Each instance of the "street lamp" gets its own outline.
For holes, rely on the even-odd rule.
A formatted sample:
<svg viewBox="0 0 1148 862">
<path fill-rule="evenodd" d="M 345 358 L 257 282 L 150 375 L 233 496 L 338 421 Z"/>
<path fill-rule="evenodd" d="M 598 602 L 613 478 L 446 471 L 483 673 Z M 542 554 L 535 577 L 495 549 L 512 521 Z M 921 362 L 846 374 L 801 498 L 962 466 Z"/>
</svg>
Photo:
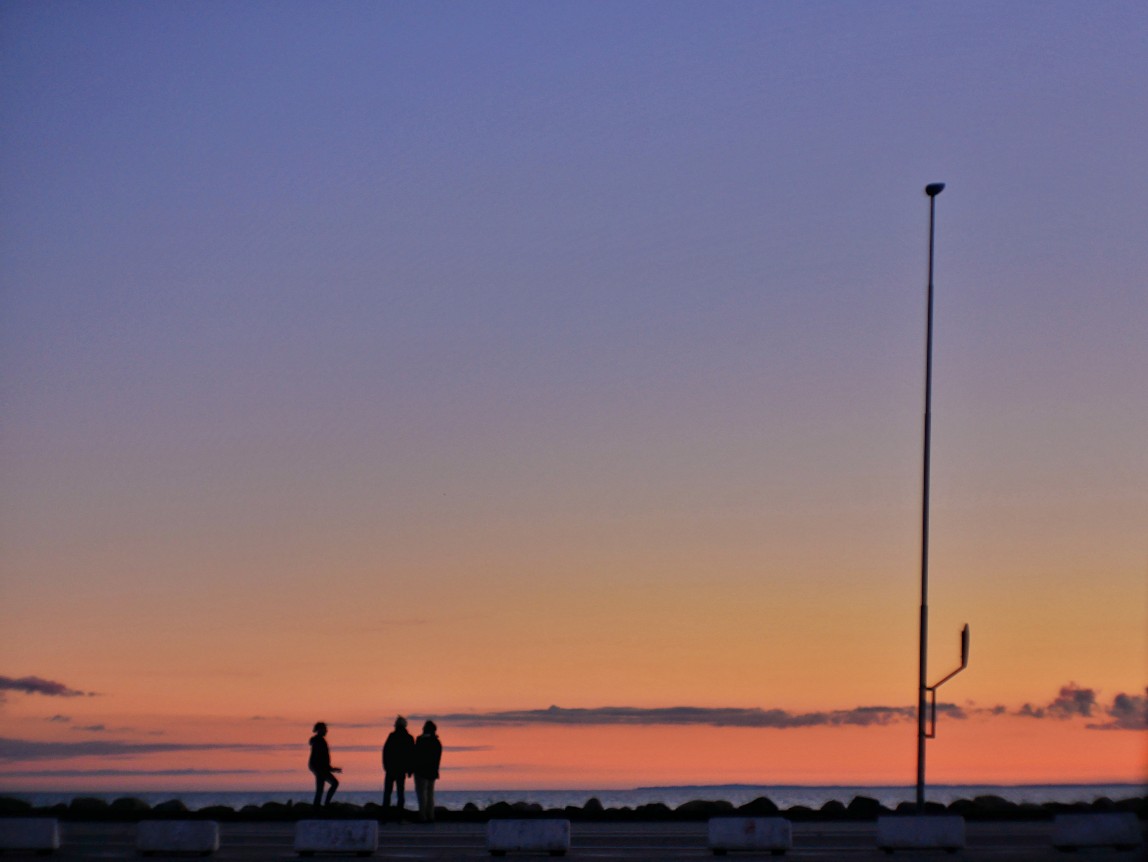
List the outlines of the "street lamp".
<svg viewBox="0 0 1148 862">
<path fill-rule="evenodd" d="M 923 812 L 925 801 L 925 768 L 926 740 L 935 736 L 936 706 L 936 689 L 968 666 L 969 630 L 967 624 L 961 633 L 961 666 L 933 686 L 927 685 L 928 587 L 929 510 L 931 427 L 932 354 L 934 289 L 933 280 L 935 209 L 936 198 L 945 188 L 945 183 L 931 183 L 924 188 L 930 204 L 927 309 L 926 375 L 925 392 L 921 553 L 921 585 L 919 643 L 918 711 L 916 805 L 919 813 Z M 931 711 L 932 728 L 927 731 L 927 717 Z"/>
</svg>

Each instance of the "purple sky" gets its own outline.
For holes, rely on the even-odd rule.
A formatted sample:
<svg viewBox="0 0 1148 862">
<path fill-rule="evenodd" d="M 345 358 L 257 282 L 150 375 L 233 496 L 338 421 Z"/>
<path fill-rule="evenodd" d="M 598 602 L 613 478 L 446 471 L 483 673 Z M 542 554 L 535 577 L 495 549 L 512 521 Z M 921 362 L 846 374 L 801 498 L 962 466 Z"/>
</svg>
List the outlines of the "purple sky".
<svg viewBox="0 0 1148 862">
<path fill-rule="evenodd" d="M 773 566 L 788 596 L 848 594 L 834 613 L 879 637 L 890 612 L 875 596 L 903 596 L 905 633 L 914 617 L 929 181 L 948 183 L 938 202 L 933 477 L 939 638 L 949 647 L 961 622 L 973 619 L 983 674 L 967 689 L 984 704 L 1035 701 L 1072 679 L 1104 692 L 1141 691 L 1144 683 L 1144 516 L 1148 483 L 1148 169 L 1148 8 L 1142 3 L 371 2 L 8 2 L 0 6 L 0 525 L 6 574 L 0 584 L 0 672 L 116 695 L 114 668 L 155 648 L 160 608 L 182 607 L 184 656 L 206 648 L 205 674 L 237 653 L 218 607 L 247 607 L 252 640 L 288 632 L 309 609 L 308 581 L 321 569 L 333 604 L 314 607 L 355 629 L 434 625 L 434 608 L 391 604 L 373 622 L 353 617 L 368 571 L 382 592 L 400 581 L 470 598 L 545 582 L 556 597 L 576 593 L 587 566 L 634 604 L 652 577 L 685 607 L 698 581 L 736 593 Z M 834 682 L 818 681 L 786 708 L 798 711 L 902 700 L 883 691 L 833 705 Z M 794 649 L 807 657 L 854 630 L 824 618 Z M 441 704 L 445 709 L 546 707 L 494 700 Z M 884 578 L 870 605 L 853 593 L 865 577 Z M 716 691 L 712 705 L 761 703 Z"/>
</svg>

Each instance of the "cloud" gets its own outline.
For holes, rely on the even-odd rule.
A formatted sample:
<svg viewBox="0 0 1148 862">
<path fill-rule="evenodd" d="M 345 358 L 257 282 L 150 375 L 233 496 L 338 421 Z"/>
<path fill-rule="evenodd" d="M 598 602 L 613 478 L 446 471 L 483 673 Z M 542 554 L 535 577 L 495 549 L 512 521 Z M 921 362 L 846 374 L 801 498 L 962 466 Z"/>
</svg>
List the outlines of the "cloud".
<svg viewBox="0 0 1148 862">
<path fill-rule="evenodd" d="M 611 725 L 698 725 L 719 727 L 772 728 L 794 728 L 824 726 L 863 726 L 885 725 L 916 719 L 916 707 L 865 706 L 846 710 L 798 713 L 777 709 L 745 708 L 716 708 L 683 706 L 663 708 L 611 707 L 589 708 L 567 708 L 552 706 L 547 709 L 475 713 L 459 713 L 442 716 L 440 720 L 464 726 L 517 726 L 535 724 L 578 726 Z M 965 718 L 965 712 L 954 704 L 938 704 L 938 712 L 957 718 Z"/>
<path fill-rule="evenodd" d="M 1119 693 L 1114 697 L 1113 702 L 1104 712 L 1113 720 L 1100 724 L 1089 724 L 1088 729 L 1113 730 L 1148 730 L 1148 687 L 1143 696 Z"/>
<path fill-rule="evenodd" d="M 149 754 L 203 751 L 270 751 L 299 749 L 299 744 L 219 743 L 130 742 L 117 740 L 87 740 L 74 742 L 36 741 L 0 737 L 0 762 L 24 762 L 92 756 L 119 757 Z"/>
<path fill-rule="evenodd" d="M 80 726 L 74 726 L 69 729 L 73 731 L 90 732 L 102 733 L 107 731 L 107 727 L 103 724 L 92 724 L 94 725 Z"/>
<path fill-rule="evenodd" d="M 1067 720 L 1077 718 L 1095 718 L 1098 710 L 1108 717 L 1109 721 L 1087 723 L 1086 728 L 1096 730 L 1148 730 L 1148 688 L 1145 696 L 1117 693 L 1110 706 L 1104 707 L 1099 703 L 1096 691 L 1071 682 L 1061 687 L 1056 697 L 1049 704 L 1035 706 L 1028 702 L 1012 713 L 1018 716 L 1040 719 Z"/>
<path fill-rule="evenodd" d="M 26 694 L 37 694 L 52 697 L 89 697 L 96 695 L 91 692 L 85 692 L 70 688 L 62 683 L 33 676 L 27 676 L 19 678 L 0 676 L 0 698 L 7 692 L 16 692 Z"/>
<path fill-rule="evenodd" d="M 1080 687 L 1074 682 L 1061 687 L 1056 698 L 1046 705 L 1036 706 L 1027 702 L 1016 711 L 1016 715 L 1040 719 L 1049 718 L 1063 720 L 1078 717 L 1091 717 L 1093 711 L 1096 707 L 1096 695 L 1094 690 Z"/>
<path fill-rule="evenodd" d="M 72 721 L 71 717 L 60 714 L 57 714 L 49 718 L 45 719 L 47 722 L 58 723 L 67 723 Z"/>
<path fill-rule="evenodd" d="M 286 774 L 297 772 L 297 770 L 209 769 L 191 769 L 141 770 L 99 769 L 89 770 L 72 769 L 64 770 L 19 770 L 0 773 L 3 777 L 70 778 L 105 777 L 170 777 Z"/>
<path fill-rule="evenodd" d="M 1050 715 L 1056 718 L 1091 717 L 1096 706 L 1096 694 L 1093 689 L 1080 687 L 1073 683 L 1061 687 L 1057 697 L 1048 705 L 1047 710 Z"/>
</svg>

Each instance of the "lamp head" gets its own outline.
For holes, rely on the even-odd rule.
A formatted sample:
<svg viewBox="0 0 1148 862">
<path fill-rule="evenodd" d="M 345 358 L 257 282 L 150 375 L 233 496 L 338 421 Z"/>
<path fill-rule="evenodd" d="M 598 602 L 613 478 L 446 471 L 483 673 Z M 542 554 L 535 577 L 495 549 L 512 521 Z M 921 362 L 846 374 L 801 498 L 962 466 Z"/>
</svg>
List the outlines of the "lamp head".
<svg viewBox="0 0 1148 862">
<path fill-rule="evenodd" d="M 925 187 L 925 191 L 926 195 L 932 198 L 939 194 L 945 187 L 945 183 L 931 183 Z"/>
</svg>

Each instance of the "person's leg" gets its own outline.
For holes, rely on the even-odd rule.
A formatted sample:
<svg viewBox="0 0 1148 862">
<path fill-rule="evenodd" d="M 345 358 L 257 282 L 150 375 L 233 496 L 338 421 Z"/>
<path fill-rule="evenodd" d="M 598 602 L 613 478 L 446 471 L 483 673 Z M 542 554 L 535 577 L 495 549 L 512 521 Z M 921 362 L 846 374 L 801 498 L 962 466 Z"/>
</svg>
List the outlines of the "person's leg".
<svg viewBox="0 0 1148 862">
<path fill-rule="evenodd" d="M 397 804 L 400 820 L 405 810 L 405 782 L 406 778 L 405 774 L 400 773 L 396 778 Z"/>
<path fill-rule="evenodd" d="M 419 820 L 425 820 L 425 792 L 426 780 L 420 776 L 415 775 L 415 786 L 418 805 Z"/>
<path fill-rule="evenodd" d="M 339 785 L 338 781 L 332 773 L 328 773 L 325 779 L 329 782 L 330 786 L 327 792 L 325 803 L 329 807 L 331 800 Z"/>
<path fill-rule="evenodd" d="M 434 790 L 435 779 L 428 779 L 426 792 L 427 818 L 428 822 L 433 822 L 435 813 Z"/>
<path fill-rule="evenodd" d="M 313 808 L 319 808 L 322 798 L 322 794 L 324 787 L 324 777 L 318 773 L 315 773 L 315 780 L 316 786 L 315 795 L 313 803 Z"/>
<path fill-rule="evenodd" d="M 383 810 L 389 809 L 391 802 L 392 791 L 395 783 L 395 777 L 390 773 L 386 773 L 384 783 Z M 399 804 L 401 808 L 402 792 L 400 788 L 399 793 Z"/>
</svg>

